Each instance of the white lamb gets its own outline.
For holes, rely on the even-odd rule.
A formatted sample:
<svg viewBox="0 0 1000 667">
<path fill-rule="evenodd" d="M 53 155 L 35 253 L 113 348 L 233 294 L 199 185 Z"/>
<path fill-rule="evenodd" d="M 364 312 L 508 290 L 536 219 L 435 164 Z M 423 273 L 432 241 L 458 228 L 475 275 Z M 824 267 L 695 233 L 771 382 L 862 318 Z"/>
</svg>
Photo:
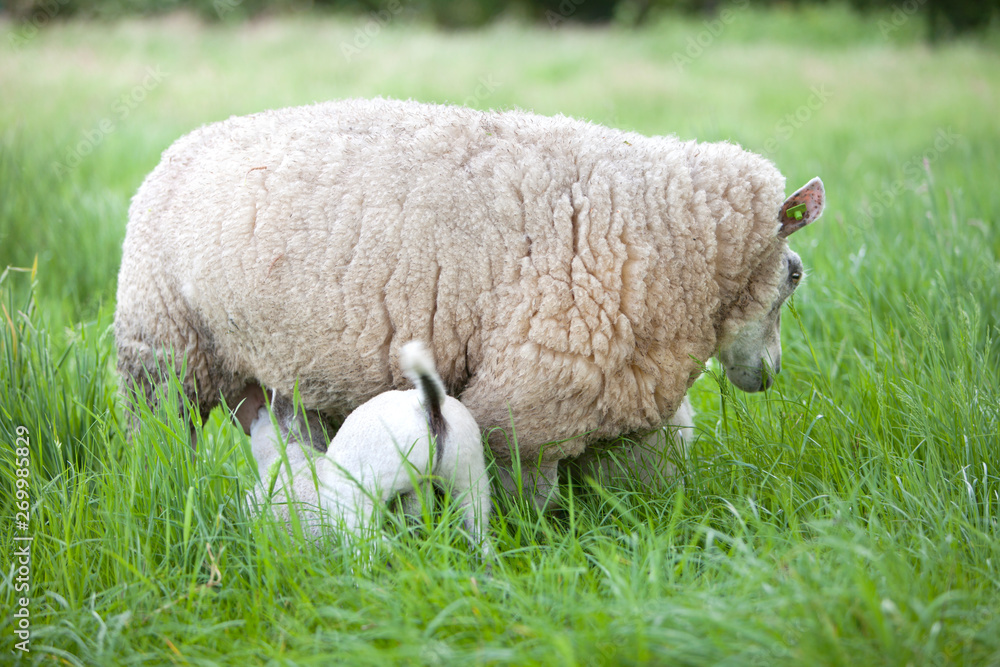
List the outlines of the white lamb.
<svg viewBox="0 0 1000 667">
<path fill-rule="evenodd" d="M 427 349 L 418 341 L 402 346 L 400 360 L 403 371 L 417 389 L 404 391 L 387 391 L 366 402 L 348 416 L 323 454 L 307 442 L 309 432 L 316 432 L 315 425 L 303 424 L 303 417 L 294 413 L 291 402 L 272 393 L 273 422 L 266 406 L 261 405 L 250 425 L 251 445 L 265 490 L 276 489 L 271 499 L 281 518 L 288 520 L 288 502 L 297 502 L 306 528 L 315 534 L 330 522 L 354 534 L 367 532 L 383 503 L 400 495 L 409 514 L 418 510 L 420 501 L 415 483 L 428 498 L 433 484 L 452 491 L 463 509 L 465 527 L 474 546 L 490 554 L 486 533 L 491 509 L 489 481 L 486 471 L 480 431 L 471 413 L 457 400 L 447 395 Z"/>
<path fill-rule="evenodd" d="M 558 463 L 619 435 L 654 432 L 675 417 L 704 362 L 718 354 L 732 383 L 750 392 L 768 387 L 780 362 L 779 307 L 799 282 L 803 266 L 785 238 L 821 215 L 825 193 L 817 178 L 785 200 L 784 178 L 769 160 L 727 143 L 708 144 L 628 133 L 563 117 L 543 117 L 521 112 L 486 113 L 463 108 L 384 100 L 346 100 L 239 117 L 201 128 L 174 143 L 139 190 L 130 209 L 119 282 L 115 327 L 122 384 L 150 395 L 163 378 L 155 369 L 187 359 L 186 392 L 205 414 L 223 398 L 234 406 L 259 383 L 288 397 L 297 383 L 306 407 L 336 421 L 372 397 L 406 382 L 393 360 L 405 340 L 427 340 L 447 388 L 465 404 L 486 433 L 507 487 L 516 455 L 542 498 L 556 484 Z"/>
</svg>

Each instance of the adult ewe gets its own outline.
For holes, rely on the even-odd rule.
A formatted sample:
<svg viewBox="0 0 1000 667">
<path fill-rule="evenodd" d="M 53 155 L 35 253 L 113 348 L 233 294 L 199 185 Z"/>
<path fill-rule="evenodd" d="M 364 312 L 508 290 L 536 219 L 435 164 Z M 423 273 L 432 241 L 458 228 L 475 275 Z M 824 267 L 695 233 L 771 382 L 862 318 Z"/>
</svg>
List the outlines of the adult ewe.
<svg viewBox="0 0 1000 667">
<path fill-rule="evenodd" d="M 412 339 L 428 341 L 449 394 L 460 396 L 488 437 L 502 472 L 510 473 L 514 435 L 527 478 L 554 485 L 558 461 L 581 454 L 591 442 L 658 429 L 678 411 L 704 360 L 718 353 L 733 384 L 752 392 L 768 386 L 779 365 L 779 307 L 802 277 L 801 263 L 784 238 L 820 215 L 824 194 L 818 178 L 784 201 L 784 178 L 768 160 L 727 143 L 706 144 L 623 132 L 564 117 L 543 117 L 521 112 L 486 113 L 464 108 L 385 100 L 349 100 L 236 117 L 193 131 L 169 148 L 132 200 L 120 274 L 115 325 L 119 370 L 125 382 L 151 396 L 163 364 L 187 358 L 186 391 L 205 414 L 223 398 L 233 407 L 258 383 L 289 397 L 297 380 L 304 405 L 335 420 L 381 392 L 408 384 L 396 362 L 400 345 Z"/>
</svg>

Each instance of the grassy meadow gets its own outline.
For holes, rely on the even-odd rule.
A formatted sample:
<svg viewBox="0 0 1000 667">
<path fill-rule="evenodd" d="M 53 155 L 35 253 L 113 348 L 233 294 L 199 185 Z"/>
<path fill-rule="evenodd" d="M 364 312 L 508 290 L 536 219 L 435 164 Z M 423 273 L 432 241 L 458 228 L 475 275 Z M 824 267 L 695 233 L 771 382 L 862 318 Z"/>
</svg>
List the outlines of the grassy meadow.
<svg viewBox="0 0 1000 667">
<path fill-rule="evenodd" d="M 799 12 L 735 9 L 716 24 L 693 18 L 663 20 L 639 31 L 502 24 L 477 32 L 440 32 L 398 15 L 386 25 L 308 15 L 210 27 L 185 16 L 114 23 L 54 22 L 39 32 L 0 22 L 0 587 L 0 663 L 83 665 L 347 664 L 1000 665 L 1000 122 L 1000 53 L 991 37 L 927 47 L 918 17 L 881 25 L 835 6 Z M 198 429 L 198 453 L 192 457 L 186 428 L 169 408 L 143 415 L 142 433 L 129 443 L 114 370 L 113 300 L 129 199 L 169 143 L 201 124 L 263 109 L 355 96 L 377 95 L 575 116 L 619 128 L 709 141 L 729 140 L 770 156 L 787 177 L 789 193 L 817 174 L 826 184 L 829 205 L 822 220 L 791 238 L 809 273 L 784 318 L 782 374 L 766 394 L 744 395 L 722 380 L 714 363 L 693 390 L 698 436 L 680 479 L 659 493 L 628 484 L 563 488 L 564 509 L 541 517 L 521 498 L 496 492 L 492 529 L 499 555 L 491 578 L 465 546 L 456 509 L 446 501 L 415 526 L 391 516 L 381 557 L 370 562 L 331 539 L 309 546 L 250 513 L 244 496 L 254 481 L 246 440 L 218 411 Z M 19 651 L 17 631 L 27 612 L 31 652 Z M 18 526 L 19 490 L 31 506 L 27 531 Z M 16 554 L 32 536 L 28 578 Z"/>
</svg>

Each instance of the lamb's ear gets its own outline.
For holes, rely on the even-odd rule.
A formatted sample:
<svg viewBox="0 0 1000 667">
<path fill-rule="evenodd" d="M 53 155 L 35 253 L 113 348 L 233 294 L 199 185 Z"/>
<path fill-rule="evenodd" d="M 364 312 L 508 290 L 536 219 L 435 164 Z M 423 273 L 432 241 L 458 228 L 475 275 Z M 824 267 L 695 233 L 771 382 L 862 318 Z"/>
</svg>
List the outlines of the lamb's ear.
<svg viewBox="0 0 1000 667">
<path fill-rule="evenodd" d="M 816 177 L 786 199 L 780 210 L 778 218 L 782 226 L 779 232 L 779 236 L 784 238 L 819 218 L 825 208 L 825 192 L 823 184 L 820 178 Z"/>
</svg>

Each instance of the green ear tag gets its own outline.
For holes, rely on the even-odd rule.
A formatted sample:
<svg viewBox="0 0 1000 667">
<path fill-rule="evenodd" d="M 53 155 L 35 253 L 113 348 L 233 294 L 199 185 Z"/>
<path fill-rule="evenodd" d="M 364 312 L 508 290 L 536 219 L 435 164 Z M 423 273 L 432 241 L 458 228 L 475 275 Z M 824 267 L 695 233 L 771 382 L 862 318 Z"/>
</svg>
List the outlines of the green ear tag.
<svg viewBox="0 0 1000 667">
<path fill-rule="evenodd" d="M 806 204 L 802 203 L 791 207 L 786 210 L 786 215 L 791 218 L 793 218 L 798 221 L 802 219 L 806 210 Z"/>
</svg>

